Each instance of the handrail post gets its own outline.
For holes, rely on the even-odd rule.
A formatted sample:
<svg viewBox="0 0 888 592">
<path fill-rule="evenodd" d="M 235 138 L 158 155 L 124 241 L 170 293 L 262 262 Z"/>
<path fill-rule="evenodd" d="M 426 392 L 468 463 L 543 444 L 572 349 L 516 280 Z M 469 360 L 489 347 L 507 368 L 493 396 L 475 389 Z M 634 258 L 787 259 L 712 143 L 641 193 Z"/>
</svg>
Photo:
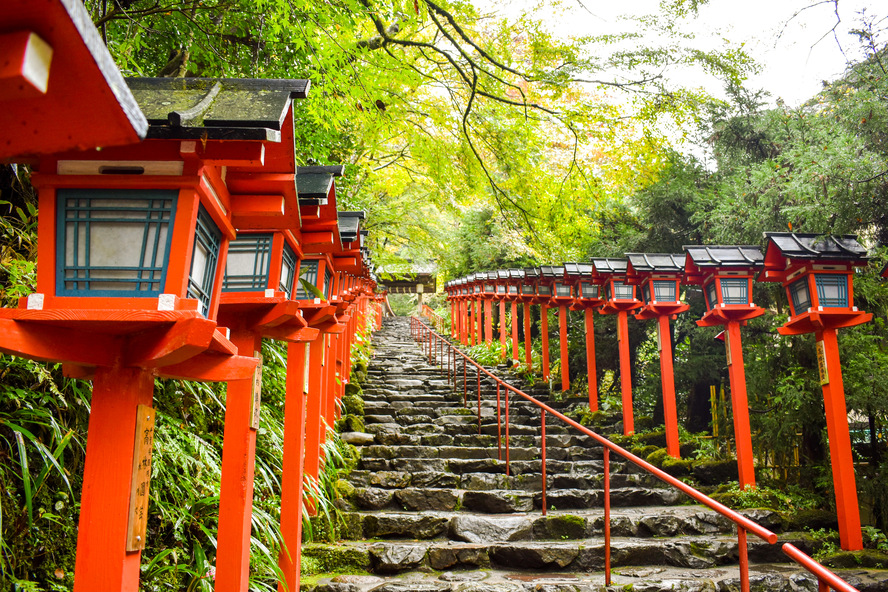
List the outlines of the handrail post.
<svg viewBox="0 0 888 592">
<path fill-rule="evenodd" d="M 501 386 L 499 381 L 497 381 L 497 396 L 496 400 L 497 404 L 497 433 L 498 455 L 498 460 L 502 461 L 502 443 L 501 420 L 500 398 L 501 394 Z"/>
<path fill-rule="evenodd" d="M 541 464 L 542 486 L 542 515 L 546 517 L 547 511 L 547 505 L 546 501 L 547 487 L 546 454 L 546 411 L 541 408 Z"/>
<path fill-rule="evenodd" d="M 609 448 L 604 447 L 603 458 L 603 485 L 604 507 L 604 540 L 605 547 L 604 551 L 605 559 L 605 586 L 611 586 L 611 534 L 610 505 L 610 487 Z"/>
<path fill-rule="evenodd" d="M 738 539 L 739 569 L 740 567 L 740 586 L 741 592 L 749 592 L 750 589 L 748 557 L 747 534 L 745 529 L 738 525 L 737 527 Z"/>
</svg>

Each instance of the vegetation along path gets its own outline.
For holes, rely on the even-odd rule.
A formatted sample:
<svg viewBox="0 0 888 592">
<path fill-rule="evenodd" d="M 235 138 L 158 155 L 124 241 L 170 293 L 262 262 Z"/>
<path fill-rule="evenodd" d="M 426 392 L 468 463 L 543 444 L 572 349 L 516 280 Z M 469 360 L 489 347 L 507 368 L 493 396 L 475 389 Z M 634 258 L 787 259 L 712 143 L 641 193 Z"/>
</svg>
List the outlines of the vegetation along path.
<svg viewBox="0 0 888 592">
<path fill-rule="evenodd" d="M 339 536 L 346 539 L 334 544 L 308 544 L 304 551 L 307 564 L 324 573 L 306 580 L 302 588 L 322 592 L 406 592 L 604 591 L 602 448 L 552 422 L 547 428 L 548 516 L 541 516 L 540 414 L 525 401 L 510 401 L 511 471 L 498 459 L 495 388 L 483 398 L 480 432 L 473 402 L 465 409 L 462 390 L 456 394 L 441 371 L 429 365 L 419 346 L 411 339 L 408 318 L 385 318 L 369 368 L 369 379 L 363 390 L 366 434 L 344 433 L 346 441 L 362 442 L 358 467 L 348 475 Z M 627 463 L 612 462 L 612 590 L 657 591 L 664 590 L 739 591 L 737 538 L 732 523 Z M 749 537 L 752 589 L 762 591 L 817 590 L 816 581 L 787 560 L 777 546 Z M 816 550 L 810 536 L 792 532 L 792 522 L 770 510 L 746 510 L 745 514 L 809 553 Z M 888 590 L 888 572 L 876 569 L 837 570 L 838 574 L 860 590 Z M 547 401 L 552 406 L 561 410 L 575 403 Z"/>
</svg>

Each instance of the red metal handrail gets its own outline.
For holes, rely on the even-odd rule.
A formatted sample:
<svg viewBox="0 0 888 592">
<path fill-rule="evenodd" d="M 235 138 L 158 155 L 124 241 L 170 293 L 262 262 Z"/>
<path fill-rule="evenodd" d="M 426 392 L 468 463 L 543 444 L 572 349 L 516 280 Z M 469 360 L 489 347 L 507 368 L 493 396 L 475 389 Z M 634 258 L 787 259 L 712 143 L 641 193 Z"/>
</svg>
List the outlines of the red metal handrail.
<svg viewBox="0 0 888 592">
<path fill-rule="evenodd" d="M 776 534 L 744 516 L 732 510 L 582 425 L 506 382 L 486 369 L 416 317 L 411 317 L 411 333 L 416 341 L 428 342 L 428 352 L 434 351 L 431 343 L 435 342 L 448 351 L 453 363 L 453 385 L 457 386 L 456 362 L 459 356 L 463 361 L 464 406 L 467 406 L 467 368 L 470 363 L 477 368 L 478 410 L 479 434 L 481 425 L 481 372 L 493 380 L 497 386 L 497 420 L 500 421 L 500 388 L 505 394 L 505 429 L 506 475 L 510 475 L 509 408 L 509 391 L 537 406 L 541 413 L 542 501 L 542 514 L 546 515 L 546 413 L 550 414 L 595 440 L 604 447 L 604 463 L 605 584 L 610 585 L 611 580 L 610 557 L 610 472 L 609 453 L 613 451 L 632 463 L 735 523 L 737 529 L 741 592 L 749 592 L 747 532 L 751 532 L 771 545 L 779 541 Z M 860 592 L 832 572 L 787 542 L 782 547 L 783 552 L 794 561 L 818 579 L 819 592 L 825 592 L 831 589 L 841 592 Z M 502 460 L 502 447 L 498 441 L 499 459 Z M 497 430 L 499 440 L 500 429 L 499 424 Z"/>
<path fill-rule="evenodd" d="M 429 319 L 439 333 L 447 333 L 445 319 L 439 315 L 427 305 L 423 304 L 421 308 L 421 314 Z"/>
</svg>

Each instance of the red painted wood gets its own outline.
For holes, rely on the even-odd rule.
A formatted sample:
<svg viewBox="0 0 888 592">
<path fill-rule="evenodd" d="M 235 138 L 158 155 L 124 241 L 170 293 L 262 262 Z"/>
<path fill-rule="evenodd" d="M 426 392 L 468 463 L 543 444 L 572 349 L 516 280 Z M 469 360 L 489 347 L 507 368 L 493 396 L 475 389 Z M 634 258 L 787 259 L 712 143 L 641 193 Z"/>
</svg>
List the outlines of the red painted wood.
<svg viewBox="0 0 888 592">
<path fill-rule="evenodd" d="M 542 372 L 544 381 L 548 381 L 550 374 L 549 330 L 548 323 L 548 307 L 545 303 L 540 305 L 541 321 L 542 355 Z"/>
<path fill-rule="evenodd" d="M 592 308 L 586 308 L 584 311 L 585 333 L 586 339 L 586 354 L 588 385 L 588 396 L 590 411 L 598 411 L 597 367 L 596 369 L 595 348 L 594 321 Z"/>
<path fill-rule="evenodd" d="M 533 368 L 532 363 L 532 353 L 531 330 L 531 306 L 529 302 L 525 302 L 523 305 L 523 313 L 524 319 L 523 323 L 524 327 L 525 357 L 525 364 L 528 371 L 532 372 Z"/>
<path fill-rule="evenodd" d="M 217 325 L 213 322 L 199 317 L 180 320 L 169 327 L 161 327 L 146 334 L 142 333 L 129 339 L 122 355 L 127 365 L 143 367 L 158 367 L 180 363 L 206 350 L 212 341 Z"/>
<path fill-rule="evenodd" d="M 230 380 L 227 389 L 223 442 L 215 586 L 215 592 L 245 592 L 248 588 L 251 522 L 255 460 L 256 431 L 250 427 L 253 413 L 252 396 L 253 380 Z M 250 355 L 261 350 L 261 338 L 251 332 L 239 331 L 232 334 L 231 339 L 240 352 Z"/>
<path fill-rule="evenodd" d="M 514 366 L 519 366 L 519 361 L 518 357 L 519 347 L 518 322 L 518 308 L 517 301 L 513 300 L 511 303 L 511 321 L 512 343 L 512 358 Z"/>
<path fill-rule="evenodd" d="M 502 299 L 499 303 L 499 317 L 500 341 L 502 349 L 502 359 L 507 360 L 507 339 L 506 316 L 506 301 Z"/>
<path fill-rule="evenodd" d="M 194 239 L 194 231 L 199 204 L 199 200 L 196 190 L 184 189 L 179 192 L 176 211 L 176 217 L 172 231 L 169 262 L 167 269 L 166 284 L 164 288 L 165 293 L 174 294 L 182 298 L 186 298 L 188 277 L 191 266 L 191 261 Z"/>
<path fill-rule="evenodd" d="M 836 333 L 836 329 L 827 329 L 816 335 L 817 341 L 821 341 L 825 350 L 825 359 L 829 382 L 822 386 L 824 401 L 839 528 L 841 549 L 851 551 L 861 550 L 863 546 L 858 500 L 846 404 L 843 387 L 843 380 Z"/>
<path fill-rule="evenodd" d="M 568 391 L 570 387 L 570 378 L 567 331 L 567 318 L 568 310 L 565 304 L 559 305 L 559 320 L 560 342 L 561 369 L 562 387 L 562 391 Z"/>
<path fill-rule="evenodd" d="M 630 352 L 628 336 L 628 312 L 625 310 L 618 310 L 617 317 L 620 364 L 621 386 L 624 436 L 634 433 L 634 418 L 632 396 L 632 388 L 631 371 Z"/>
<path fill-rule="evenodd" d="M 733 413 L 740 488 L 756 486 L 748 409 L 748 403 L 740 329 L 740 321 L 731 321 L 726 325 L 727 337 L 726 344 L 729 349 L 729 371 L 731 402 Z"/>
<path fill-rule="evenodd" d="M 484 331 L 485 343 L 489 345 L 492 343 L 493 337 L 492 314 L 492 301 L 489 299 L 485 299 L 484 304 Z"/>
<path fill-rule="evenodd" d="M 283 544 L 279 557 L 279 565 L 283 573 L 283 581 L 278 586 L 279 592 L 298 592 L 301 560 L 302 517 L 304 450 L 306 420 L 305 365 L 308 361 L 306 356 L 308 345 L 303 343 L 290 343 L 287 350 L 286 398 L 285 402 L 281 492 L 281 529 Z"/>
<path fill-rule="evenodd" d="M 660 315 L 658 319 L 658 326 L 660 351 L 661 380 L 664 411 L 664 418 L 667 448 L 667 453 L 674 458 L 680 458 L 680 448 L 674 380 L 673 359 L 669 319 L 669 315 Z"/>
<path fill-rule="evenodd" d="M 45 361 L 78 363 L 84 365 L 113 365 L 117 357 L 115 350 L 119 347 L 119 340 L 106 335 L 88 333 L 69 328 L 50 326 L 46 323 L 24 322 L 0 318 L 0 352 Z"/>
<path fill-rule="evenodd" d="M 151 373 L 139 369 L 114 367 L 97 369 L 93 386 L 78 530 L 74 592 L 112 591 L 137 592 L 141 552 L 126 552 L 126 539 L 135 436 L 136 412 L 138 404 L 152 406 L 154 378 Z"/>
<path fill-rule="evenodd" d="M 257 362 L 254 358 L 246 356 L 236 356 L 207 353 L 189 359 L 182 363 L 162 367 L 154 370 L 158 377 L 171 379 L 192 380 L 208 382 L 217 382 L 237 380 L 251 380 Z"/>
<path fill-rule="evenodd" d="M 306 408 L 305 449 L 304 471 L 307 476 L 317 479 L 319 473 L 320 463 L 321 424 L 323 370 L 322 364 L 325 335 L 320 334 L 316 340 L 310 342 L 309 359 L 309 381 Z"/>
</svg>

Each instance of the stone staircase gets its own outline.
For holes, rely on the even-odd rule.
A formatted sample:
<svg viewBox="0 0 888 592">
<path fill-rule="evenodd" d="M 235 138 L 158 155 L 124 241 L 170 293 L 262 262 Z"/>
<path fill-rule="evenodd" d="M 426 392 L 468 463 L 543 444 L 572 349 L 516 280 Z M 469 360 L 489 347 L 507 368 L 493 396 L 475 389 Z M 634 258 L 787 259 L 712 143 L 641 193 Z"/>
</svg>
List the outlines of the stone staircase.
<svg viewBox="0 0 888 592">
<path fill-rule="evenodd" d="M 408 318 L 387 318 L 375 338 L 375 351 L 363 391 L 366 432 L 374 435 L 373 442 L 359 447 L 361 460 L 348 477 L 347 497 L 342 503 L 345 540 L 335 545 L 307 544 L 302 553 L 333 573 L 302 585 L 317 592 L 520 592 L 580 592 L 608 590 L 659 591 L 739 591 L 737 536 L 731 522 L 612 454 L 611 461 L 612 545 L 612 587 L 604 587 L 602 448 L 551 419 L 547 423 L 547 516 L 542 515 L 539 409 L 522 400 L 510 401 L 510 468 L 498 458 L 495 389 L 487 385 L 478 422 L 473 375 L 470 371 L 469 408 L 464 408 L 462 390 L 455 394 L 443 373 L 428 365 L 419 346 L 411 340 Z M 753 591 L 817 590 L 816 581 L 784 556 L 778 547 L 749 536 L 750 577 Z M 812 541 L 801 534 L 781 533 L 781 519 L 774 511 L 756 510 L 743 513 L 810 554 Z M 839 574 L 861 590 L 888 590 L 888 572 L 850 569 Z M 546 401 L 555 408 L 565 408 L 569 403 Z"/>
</svg>

